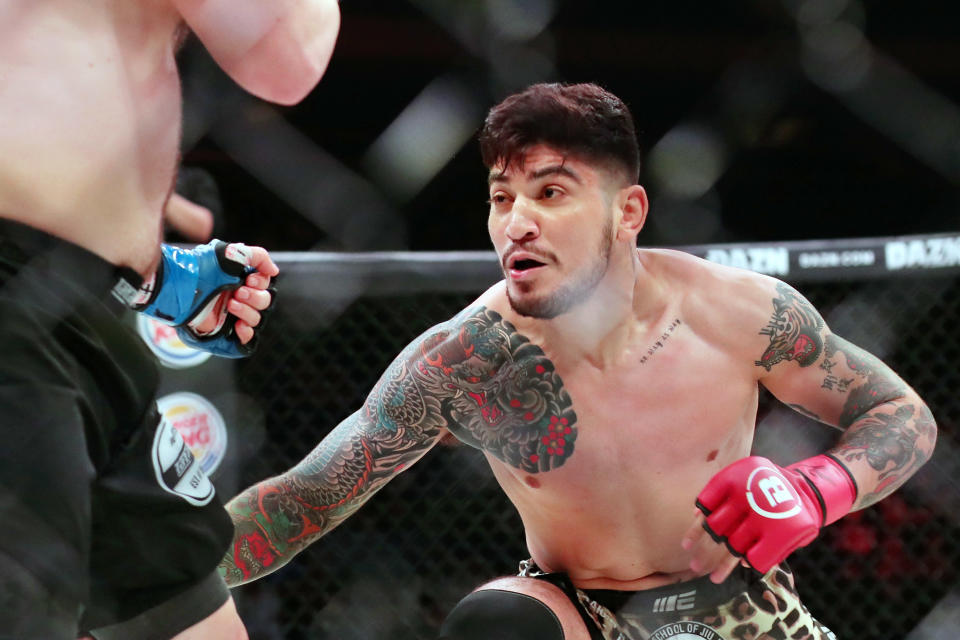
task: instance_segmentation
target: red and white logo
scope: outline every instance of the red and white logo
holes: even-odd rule
[[[176,328],[144,314],[137,314],[137,330],[143,340],[164,366],[175,369],[182,369],[192,367],[201,364],[211,357],[211,353],[193,348],[183,343],[177,334]]]
[[[772,519],[784,519],[792,517],[800,513],[802,509],[800,499],[793,487],[775,468],[767,466],[762,466],[753,470],[747,479],[746,498],[752,509],[761,516]]]
[[[155,433],[152,452],[152,462],[158,484],[163,490],[180,497],[195,506],[203,506],[209,503],[215,495],[215,488],[201,468],[197,460],[185,444],[179,432],[161,415],[159,424]]]
[[[224,420],[213,404],[197,394],[186,392],[179,392],[165,396],[157,401],[159,409],[165,421],[178,431],[185,444],[193,454],[205,474],[212,475],[222,462],[227,448],[228,436]]]

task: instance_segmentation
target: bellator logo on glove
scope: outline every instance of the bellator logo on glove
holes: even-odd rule
[[[800,497],[791,487],[789,483],[774,467],[764,466],[754,469],[747,478],[746,495],[748,502],[755,512],[764,517],[774,519],[780,519],[789,518],[799,514],[802,509]]]
[[[835,521],[850,511],[855,500],[857,491],[852,475],[838,461],[827,455],[820,455],[783,468],[763,457],[753,456],[736,461],[717,473],[698,496],[696,505],[706,515],[703,526],[715,542],[725,544],[734,555],[744,558],[751,567],[764,573],[784,560],[793,551],[812,542],[822,527]]]

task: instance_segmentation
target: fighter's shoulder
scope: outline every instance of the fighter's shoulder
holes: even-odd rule
[[[779,296],[778,292],[788,285],[773,277],[748,270],[714,263],[682,251],[657,249],[650,255],[667,287],[672,290],[681,292],[683,313],[689,324],[715,336],[720,334],[732,338],[737,335],[752,335],[768,321],[774,309],[773,300]]]
[[[419,335],[406,349],[406,359],[434,358],[436,354],[453,346],[457,348],[468,348],[480,335],[488,346],[498,342],[509,342],[515,330],[509,319],[510,310],[504,294],[497,291],[496,284],[452,317],[434,325]]]
[[[641,254],[647,263],[653,265],[660,276],[689,295],[711,301],[715,299],[726,299],[734,296],[740,299],[768,299],[782,282],[770,276],[745,269],[718,264],[683,251],[668,249],[644,249]]]

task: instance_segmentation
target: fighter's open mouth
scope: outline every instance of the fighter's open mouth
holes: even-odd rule
[[[510,268],[517,271],[523,271],[544,265],[544,263],[531,259],[523,259],[515,261]]]

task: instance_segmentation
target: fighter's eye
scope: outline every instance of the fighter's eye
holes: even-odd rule
[[[551,187],[546,187],[543,191],[543,197],[549,199],[554,198],[562,194],[557,188]]]

